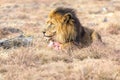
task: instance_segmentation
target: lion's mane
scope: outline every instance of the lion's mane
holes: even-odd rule
[[[45,30],[44,35],[51,36],[53,40],[62,44],[68,44],[69,46],[69,43],[73,43],[77,44],[88,45],[92,43],[94,39],[95,40],[101,40],[101,39],[100,35],[96,32],[94,30],[83,27],[80,22],[76,15],[75,10],[70,8],[66,8],[61,7],[57,8],[51,11],[49,15],[48,23],[50,23],[49,27],[48,25],[46,31]]]

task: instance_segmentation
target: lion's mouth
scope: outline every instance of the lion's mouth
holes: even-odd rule
[[[54,41],[55,32],[54,35],[45,35],[45,32],[44,34],[44,38],[48,43],[48,47],[50,47],[56,50],[61,50],[61,44],[58,42]]]
[[[44,35],[44,37],[52,38],[51,37],[53,36],[48,35],[50,36],[46,35]]]
[[[54,37],[50,35],[46,35],[44,34],[43,36],[44,38],[47,42],[53,39],[51,38]]]
[[[55,35],[45,35],[44,33],[44,37],[46,40],[47,41],[53,40],[54,36]]]
[[[43,39],[48,43],[52,40],[52,37],[45,37],[44,35]]]

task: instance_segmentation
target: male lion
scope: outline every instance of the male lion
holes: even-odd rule
[[[92,42],[97,41],[101,41],[101,39],[100,35],[96,32],[94,30],[83,27],[80,22],[76,15],[75,11],[73,9],[69,8],[68,8],[59,7],[55,9],[50,12],[49,17],[47,23],[47,28],[43,31],[44,37],[47,37],[48,38],[50,42],[49,46],[55,47],[55,48],[59,49],[63,49],[73,46],[71,45],[81,46],[79,47],[84,47],[90,45]]]

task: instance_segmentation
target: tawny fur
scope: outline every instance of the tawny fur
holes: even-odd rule
[[[78,46],[80,45],[80,46],[84,47],[89,46],[92,42],[97,41],[101,41],[101,36],[96,32],[94,30],[83,27],[80,22],[76,15],[74,10],[70,8],[64,8],[58,7],[60,8],[57,8],[51,11],[49,15],[47,23],[47,27],[44,32],[44,36],[47,37],[51,38],[50,39],[60,43],[62,48],[65,48],[74,44]]]

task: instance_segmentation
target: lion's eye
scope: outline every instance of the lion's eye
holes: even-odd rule
[[[55,26],[55,24],[51,22],[50,24],[51,26]]]
[[[50,24],[47,24],[48,28],[52,28],[51,29],[55,27],[56,26],[52,23],[48,23]]]
[[[50,24],[51,26],[55,26],[55,25],[52,21]]]

